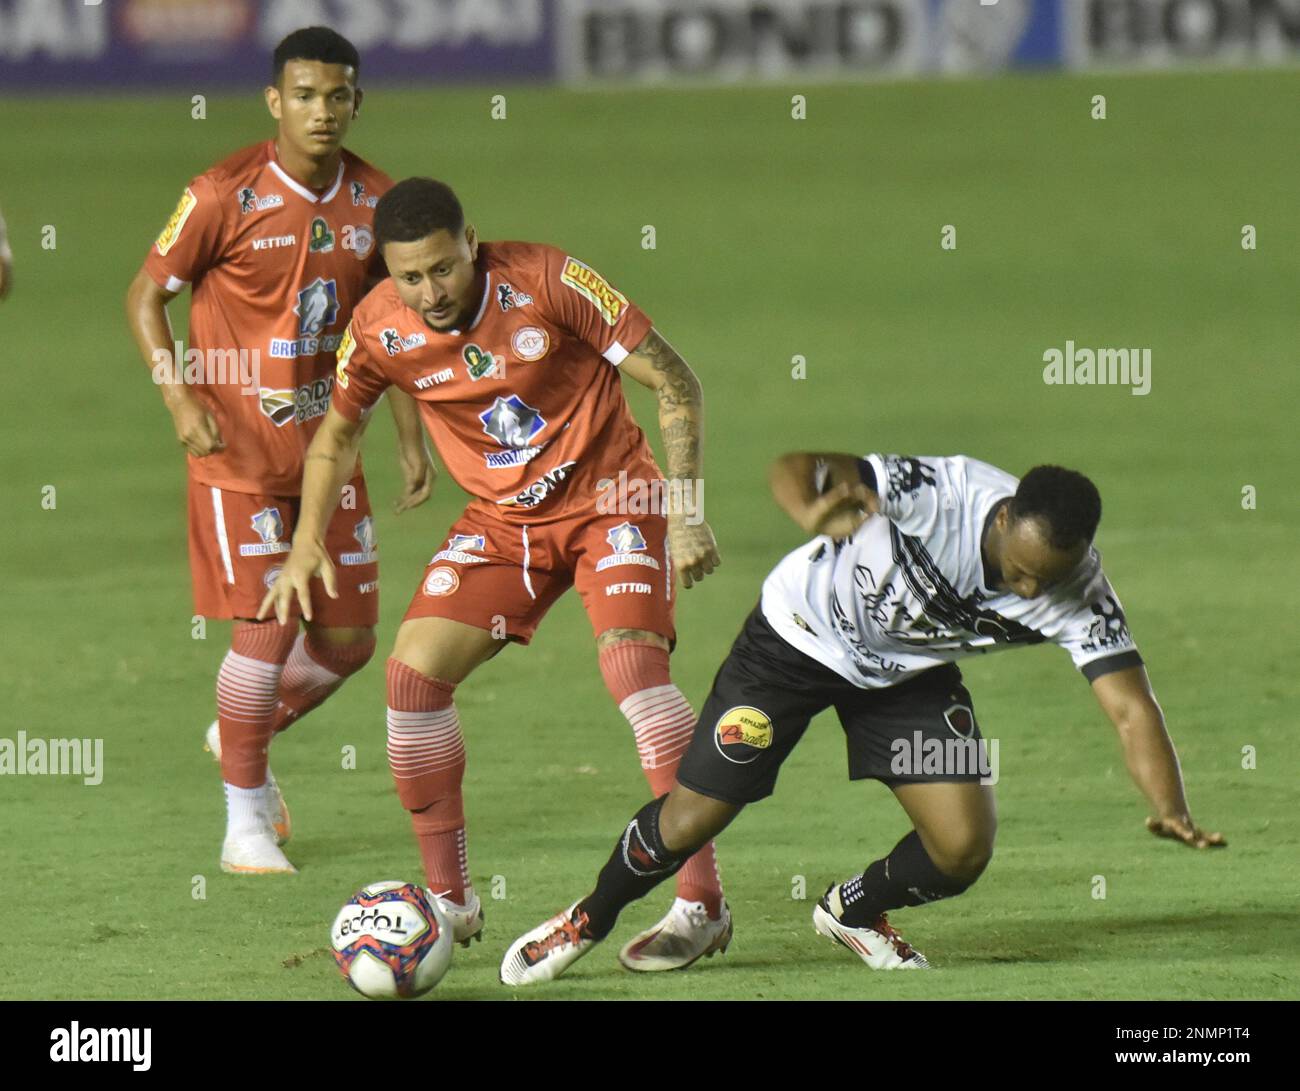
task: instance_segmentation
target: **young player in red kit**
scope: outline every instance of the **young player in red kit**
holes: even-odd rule
[[[669,788],[695,721],[691,706],[670,679],[675,568],[688,587],[719,563],[709,526],[680,512],[616,511],[611,482],[664,480],[623,396],[619,371],[656,391],[670,483],[692,486],[700,479],[701,390],[695,375],[638,308],[589,266],[551,246],[522,242],[479,242],[451,189],[431,179],[409,179],[394,187],[378,205],[374,228],[391,276],[358,306],[341,347],[331,408],[307,453],[302,508],[292,554],[261,608],[285,617],[296,598],[306,615],[329,602],[308,589],[318,575],[332,595],[336,577],[325,539],[329,500],[351,471],[353,445],[367,413],[384,390],[393,385],[413,396],[450,474],[474,497],[431,560],[405,616],[388,663],[388,751],[399,797],[411,814],[431,891],[440,896],[461,942],[481,932],[482,912],[468,874],[461,786],[466,756],[453,697],[456,686],[511,639],[526,645],[551,604],[575,585],[594,628],[604,682],[633,728],[644,772],[656,794]],[[678,896],[665,918],[624,947],[619,960],[634,971],[678,969],[726,947],[732,928],[710,843],[678,875]]]
[[[238,152],[192,181],[128,292],[128,317],[142,353],[150,363],[188,457],[189,547],[196,613],[209,618],[233,619],[232,640],[217,678],[218,721],[208,731],[208,745],[220,758],[227,799],[227,830],[221,857],[223,870],[238,873],[292,873],[295,869],[278,846],[289,836],[288,812],[266,762],[269,739],[319,704],[372,657],[377,616],[377,567],[373,520],[360,467],[331,501],[326,543],[342,574],[339,593],[300,631],[296,616],[278,623],[254,621],[259,602],[287,554],[297,512],[305,449],[328,408],[336,350],[353,309],[384,271],[373,236],[373,210],[392,180],[341,146],[360,104],[357,51],[328,28],[306,28],[287,37],[275,51],[273,84],[265,90],[268,109],[277,122],[277,137]],[[432,478],[413,403],[400,395],[392,399],[400,440],[405,491],[398,510],[427,498]],[[167,305],[187,285],[192,286],[189,353],[176,360]]]

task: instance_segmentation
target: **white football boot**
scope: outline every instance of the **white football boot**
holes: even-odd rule
[[[481,942],[485,918],[481,901],[476,892],[468,905],[460,905],[430,891],[429,892],[452,927],[453,941],[463,947],[469,947],[472,939]]]
[[[268,790],[266,811],[267,819],[274,832],[277,845],[282,845],[290,839],[292,831],[290,814],[279,787],[268,765],[266,785]],[[219,763],[221,758],[221,750],[219,722],[214,720],[206,731],[204,749],[213,754],[215,760]]]
[[[711,920],[703,903],[686,901],[678,896],[665,917],[649,929],[639,934],[623,947],[618,956],[621,964],[629,970],[648,972],[684,969],[703,957],[711,957],[716,953],[726,951],[733,934],[732,919],[729,908],[724,900],[719,920]]]
[[[567,909],[518,938],[505,953],[500,970],[500,982],[513,987],[555,980],[599,941],[582,936],[581,929],[586,925],[586,914],[577,912],[577,902]]]
[[[931,969],[931,965],[921,953],[912,949],[889,923],[886,914],[882,913],[868,927],[853,927],[842,923],[839,918],[843,912],[839,884],[833,884],[815,906],[813,912],[813,923],[817,932],[852,950],[871,968],[887,970],[898,969]]]
[[[224,872],[235,874],[264,875],[273,874],[297,874],[297,870],[278,847],[273,830],[267,825],[260,829],[227,834],[222,846],[221,867]]]

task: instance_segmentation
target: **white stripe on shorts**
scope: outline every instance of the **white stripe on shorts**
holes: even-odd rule
[[[522,542],[524,555],[523,560],[523,581],[526,589],[532,598],[537,598],[532,587],[529,573],[530,555],[530,548],[527,528],[526,524],[522,529]]]
[[[221,490],[216,487],[211,487],[212,499],[216,525],[216,532],[227,583],[233,586],[235,582],[227,533],[225,525],[223,503]]]

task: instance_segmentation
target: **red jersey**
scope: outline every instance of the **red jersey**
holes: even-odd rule
[[[482,304],[466,329],[441,332],[428,328],[420,314],[404,305],[391,278],[374,289],[357,308],[340,347],[332,405],[349,420],[358,421],[390,384],[416,398],[428,432],[453,478],[482,505],[509,521],[524,523],[547,521],[594,509],[599,481],[617,479],[620,471],[648,481],[661,477],[645,438],[626,404],[617,367],[651,330],[651,319],[590,267],[552,246],[525,242],[481,243],[475,270],[483,286]]]
[[[227,448],[200,459],[189,457],[189,471],[197,482],[233,491],[286,496],[300,494],[303,453],[328,406],[336,352],[348,320],[371,280],[387,275],[374,243],[372,220],[377,199],[392,185],[391,179],[345,149],[336,178],[326,191],[318,194],[289,176],[276,160],[274,140],[239,151],[192,181],[148,256],[144,267],[159,285],[174,293],[192,284],[187,384],[216,419]]]

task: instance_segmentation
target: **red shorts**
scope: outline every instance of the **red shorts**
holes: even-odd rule
[[[663,515],[583,515],[530,526],[508,523],[471,506],[450,529],[448,538],[429,563],[403,619],[444,616],[527,644],[551,605],[571,586],[576,586],[596,635],[612,628],[642,629],[675,641],[674,617],[675,591],[667,545],[667,521]]]
[[[190,562],[196,613],[212,619],[255,618],[262,599],[286,560],[299,509],[299,497],[281,497],[234,492],[202,484],[190,477],[188,493]],[[364,479],[357,477],[331,520],[326,534],[326,547],[336,568],[339,599],[329,599],[320,580],[311,582],[314,622],[329,627],[373,627],[378,621],[378,569],[373,521]],[[299,612],[296,600],[292,608],[295,615]]]

